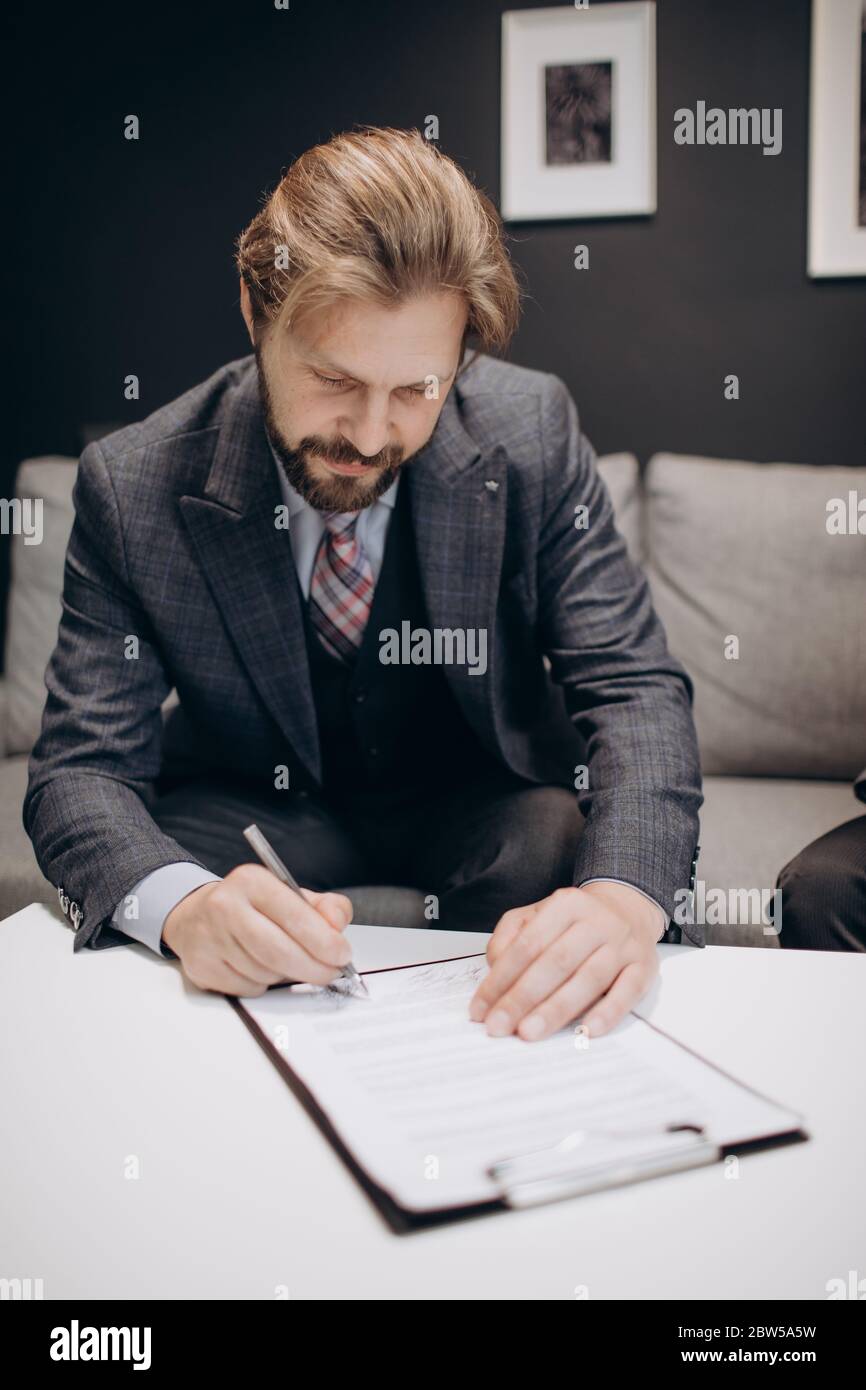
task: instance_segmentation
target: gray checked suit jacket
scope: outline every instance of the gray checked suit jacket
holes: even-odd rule
[[[42,872],[74,907],[75,949],[91,944],[134,883],[156,868],[177,861],[201,862],[159,829],[149,812],[157,775],[168,768],[213,773],[285,764],[287,744],[317,778],[321,757],[289,536],[274,524],[280,486],[263,423],[253,357],[229,364],[150,417],[85,448],[78,467],[57,644],[46,672],[47,699],[22,815]],[[676,892],[688,888],[697,846],[700,776],[689,677],[670,654],[642,572],[630,561],[568,390],[557,377],[477,355],[457,377],[429,442],[405,469],[420,569],[431,627],[487,630],[488,664],[483,677],[455,664],[442,668],[465,716],[486,749],[523,778],[574,787],[576,765],[588,764],[588,788],[575,792],[587,823],[575,847],[574,881],[610,876],[635,884],[674,915]],[[164,730],[161,705],[174,687],[180,702]],[[684,927],[686,937],[702,945],[700,925]],[[579,505],[588,507],[588,526],[576,525]]]

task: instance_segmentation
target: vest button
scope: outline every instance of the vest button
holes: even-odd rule
[[[374,758],[378,756],[379,750],[377,746],[368,746],[368,754]]]
[[[359,704],[364,702],[366,700],[368,692],[364,687],[355,691],[353,696],[354,702]]]

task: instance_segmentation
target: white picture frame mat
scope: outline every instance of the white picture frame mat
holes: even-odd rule
[[[656,207],[655,150],[655,4],[639,0],[580,10],[564,7],[502,14],[502,214],[505,221],[652,213]],[[544,67],[552,63],[579,64],[612,61],[612,158],[610,163],[545,166]]]

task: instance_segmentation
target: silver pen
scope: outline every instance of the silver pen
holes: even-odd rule
[[[304,899],[299,885],[264,835],[255,824],[251,824],[242,833],[265,867],[272,871],[274,875]],[[350,981],[355,989],[363,992],[369,998],[369,990],[365,982],[351,962],[342,968],[341,975]]]

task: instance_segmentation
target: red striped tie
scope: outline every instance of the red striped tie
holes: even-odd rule
[[[311,579],[309,599],[309,616],[321,642],[332,655],[345,662],[351,662],[357,655],[371,608],[374,585],[372,570],[368,559],[355,533],[360,512],[335,512],[324,514],[325,529],[316,558]]]

